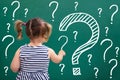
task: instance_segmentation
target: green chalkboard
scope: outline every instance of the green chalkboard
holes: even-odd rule
[[[29,43],[29,40],[26,35],[24,29],[23,30],[23,40],[20,41],[16,39],[16,33],[14,30],[14,24],[15,20],[19,19],[25,21],[25,22],[32,18],[37,17],[39,17],[52,24],[53,28],[52,34],[49,40],[45,45],[46,45],[52,48],[56,51],[56,53],[61,49],[65,50],[66,51],[66,55],[63,60],[60,64],[56,64],[52,62],[50,62],[49,69],[50,80],[120,80],[120,75],[119,77],[120,71],[120,53],[119,49],[120,45],[120,9],[119,11],[120,5],[120,1],[118,0],[58,0],[54,1],[50,0],[14,0],[1,0],[0,3],[0,80],[15,80],[15,78],[17,74],[12,72],[10,69],[10,64],[15,53],[18,48],[23,45]]]

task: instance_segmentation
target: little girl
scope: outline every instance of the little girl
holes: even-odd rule
[[[60,63],[62,61],[63,57],[65,54],[66,53],[62,50],[60,50],[57,56],[53,49],[50,48],[42,44],[45,42],[47,42],[50,35],[51,34],[52,26],[48,23],[39,18],[35,18],[30,20],[26,23],[22,22],[24,21],[17,20],[15,23],[15,29],[16,29],[18,34],[17,37],[18,39],[22,39],[22,27],[25,26],[25,29],[26,33],[30,40],[30,43],[22,46],[17,50],[15,55],[12,61],[11,66],[11,70],[14,72],[18,72],[18,74],[16,78],[16,80],[49,80],[49,76],[48,72],[49,62],[50,58],[53,62],[58,63]]]

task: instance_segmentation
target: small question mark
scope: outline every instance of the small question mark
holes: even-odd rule
[[[18,1],[13,1],[11,4],[12,7],[16,2],[18,5],[13,12],[12,17],[14,18],[11,20],[14,20],[16,11],[20,8],[20,2]]]
[[[5,66],[4,68],[5,72],[5,76],[7,76],[7,72],[9,68],[7,67],[9,66]]]
[[[101,17],[102,9],[103,8],[98,8],[99,16],[100,17]]]
[[[104,52],[103,57],[104,63],[106,60],[106,54],[108,50],[112,47],[113,43],[111,39],[105,39],[101,41],[100,45],[103,45],[104,42],[110,42],[110,44],[106,49]]]
[[[52,4],[56,4],[56,6],[52,13],[52,19],[53,17],[52,21],[54,21],[54,16],[56,11],[57,11],[59,4],[57,1],[52,1],[49,3],[49,7],[51,7]]]
[[[74,1],[75,7],[75,11],[77,11],[77,7],[79,3],[76,1],[75,3]]]
[[[114,61],[115,63],[115,64],[110,71],[110,80],[112,78],[112,74],[114,69],[117,67],[118,63],[119,62],[115,59],[111,59],[109,62],[109,64]]]
[[[8,9],[7,7],[3,7],[4,12],[4,16],[6,16],[6,13]]]
[[[116,57],[118,57],[119,47],[115,47],[116,53]]]
[[[28,8],[23,9],[25,10],[25,17],[27,17],[28,9]]]
[[[99,77],[98,76],[99,69],[96,67],[94,67],[94,70],[96,70],[95,73],[95,78]]]
[[[59,67],[61,67],[61,75],[63,75],[63,71],[65,67],[65,64],[59,64]]]
[[[6,32],[9,32],[11,24],[10,26],[10,23],[7,23],[7,29],[8,31]]]
[[[89,65],[91,65],[92,54],[88,54],[87,58],[88,56],[88,59]]]
[[[109,29],[110,28],[106,27],[105,26],[106,34],[105,36],[107,36]]]
[[[66,40],[65,43],[61,46],[61,50],[63,50],[64,46],[68,43],[68,37],[64,35],[63,35],[59,37],[58,40],[59,41],[63,38],[67,39]]]
[[[75,41],[73,42],[76,42],[77,37],[78,33],[79,32],[75,31],[73,32]]]
[[[14,42],[15,41],[13,36],[11,35],[7,35],[3,37],[2,42],[7,38],[12,38],[12,42],[8,44],[5,50],[5,56],[7,59],[7,53],[8,49]]]
[[[114,4],[110,6],[109,9],[111,9],[113,7],[117,8],[116,9],[113,13],[111,17],[111,24],[113,24],[113,19],[114,15],[118,12],[118,5]]]

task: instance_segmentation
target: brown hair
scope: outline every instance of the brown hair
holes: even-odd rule
[[[26,23],[22,22],[24,21],[18,20],[15,22],[15,28],[17,32],[17,37],[18,39],[22,39],[22,26],[23,26],[27,27],[25,29],[27,36],[31,39],[38,38],[36,37],[42,36],[40,37],[45,38],[46,42],[48,40],[51,33],[52,27],[49,23],[46,22],[39,18],[34,18],[30,20]]]

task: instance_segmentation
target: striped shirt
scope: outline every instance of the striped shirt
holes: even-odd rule
[[[35,47],[27,45],[24,45],[20,47],[20,70],[16,79],[19,80],[48,80],[49,77],[48,74],[49,61],[48,56],[48,47],[44,46],[45,45],[39,46],[37,46]],[[24,76],[29,76],[25,78],[26,79],[22,78]],[[32,75],[33,77],[33,78],[31,77]],[[41,79],[44,78],[46,79]]]

